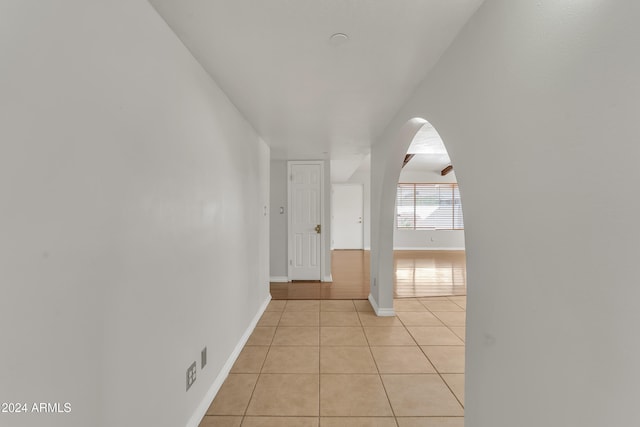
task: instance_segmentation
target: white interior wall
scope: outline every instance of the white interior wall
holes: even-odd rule
[[[393,239],[395,219],[395,202],[397,195],[397,187],[402,167],[402,163],[409,147],[416,134],[425,123],[424,119],[416,117],[407,121],[398,129],[387,129],[376,144],[372,145],[371,160],[371,243],[370,266],[370,291],[369,300],[374,310],[378,316],[391,316],[395,314],[393,299],[394,276],[393,261]]]
[[[464,203],[468,284],[466,362],[465,425],[469,427],[537,426],[587,427],[640,425],[640,416],[635,406],[640,374],[640,343],[634,339],[640,314],[634,305],[640,296],[637,279],[640,203],[633,195],[640,180],[637,114],[640,109],[640,56],[636,55],[639,35],[640,3],[628,2],[546,0],[534,2],[486,1],[386,130],[372,153],[372,204],[373,228],[386,226],[378,199],[385,180],[385,161],[396,162],[402,155],[388,157],[397,141],[411,138],[406,121],[418,116],[429,120],[442,136],[456,169]],[[386,253],[372,269],[372,279],[386,277],[391,257]]]
[[[22,0],[0,4],[0,49],[3,59],[0,69],[0,194],[0,287],[0,327],[2,342],[0,370],[0,402],[71,402],[71,414],[1,416],[0,424],[15,426],[185,426],[204,406],[230,357],[268,297],[268,217],[263,209],[269,205],[269,149],[145,0],[47,2]],[[186,393],[186,368],[198,360],[197,383]],[[200,371],[200,349],[208,346],[208,365]]]
[[[287,220],[288,216],[287,195],[287,164],[286,160],[271,160],[270,193],[271,206],[270,229],[270,281],[287,281],[288,270],[287,263],[287,247],[288,243],[287,236]]]
[[[427,170],[412,170],[402,169],[400,175],[399,182],[404,183],[457,183],[456,173],[452,171],[443,177],[439,171]]]
[[[395,250],[464,250],[464,230],[400,230],[394,228],[393,244]],[[400,183],[457,183],[457,179],[453,171],[443,177],[439,171],[427,170],[412,170],[402,169],[399,180]],[[462,200],[463,208],[464,210],[464,200]]]
[[[331,172],[330,161],[324,161],[324,181],[323,185],[324,191],[324,201],[325,201],[322,214],[323,218],[322,230],[324,241],[324,250],[322,255],[323,259],[322,267],[323,265],[323,281],[328,282],[332,281],[331,262],[331,200]]]

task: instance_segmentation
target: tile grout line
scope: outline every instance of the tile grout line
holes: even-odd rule
[[[358,314],[358,319],[360,320],[361,326],[363,330],[363,333],[367,342],[367,347],[376,367],[378,377],[382,386],[394,419],[395,424],[398,426],[397,416],[396,415],[388,393],[385,385],[381,375],[379,367],[371,348],[371,344],[367,335],[364,328],[364,325]]]
[[[273,336],[271,338],[270,344],[264,359],[260,367],[257,378],[246,406],[241,420],[241,427],[244,423],[245,419],[247,416],[247,412],[252,400],[259,381],[262,375],[262,371],[266,362],[268,356],[271,350],[272,345],[279,326],[280,320],[283,314],[287,303],[285,303],[285,307],[283,309],[280,313],[280,317],[276,325]]]
[[[411,334],[407,328],[407,331],[411,336],[414,341],[420,350],[424,355],[433,367],[443,383],[444,383],[451,393],[456,400],[461,406],[463,410],[464,415],[464,406],[456,394],[446,380],[445,380],[437,366],[433,363],[420,344],[418,344],[416,339]],[[451,332],[455,334],[452,330],[450,330],[449,326],[445,324],[445,325]],[[462,346],[464,347],[466,353],[466,343]],[[429,312],[433,314],[429,309],[425,306]],[[400,318],[400,321],[404,324]],[[463,375],[467,375],[464,372]],[[466,316],[466,310],[465,313]]]
[[[452,333],[459,339],[461,340],[463,344],[462,344],[465,348],[466,351],[466,344],[465,339],[460,338],[451,328],[453,327],[449,325],[443,321],[432,311],[421,301],[417,300],[426,308],[426,310],[434,316]],[[465,325],[461,327],[464,327],[466,332],[466,308],[462,311],[465,315]]]

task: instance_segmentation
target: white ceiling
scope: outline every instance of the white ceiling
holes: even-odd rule
[[[436,129],[428,122],[421,127],[415,135],[407,151],[408,154],[421,154],[442,155],[446,155],[448,160],[448,153],[442,140]]]
[[[443,169],[451,163],[446,147],[437,131],[430,123],[426,122],[415,135],[406,153],[415,155],[403,168],[403,172],[420,172],[427,171],[439,173]],[[366,156],[359,165],[357,172],[366,172],[370,170],[370,156]]]
[[[436,130],[431,124],[427,122],[419,130],[412,141],[407,153],[415,155],[403,169],[406,171],[428,171],[439,172],[451,163],[447,150],[440,136]]]
[[[483,0],[150,0],[150,2],[271,147],[273,158],[290,159],[323,158],[332,160],[332,178],[340,180],[348,178],[370,151],[370,146],[428,71],[436,62]],[[348,42],[336,45],[329,40],[331,35],[338,32],[348,34]]]

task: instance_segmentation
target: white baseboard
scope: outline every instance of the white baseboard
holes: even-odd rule
[[[279,283],[284,283],[289,282],[288,277],[284,276],[271,276],[269,280],[270,282]],[[322,278],[322,282],[331,282],[333,281],[332,276],[330,273],[329,275],[327,275]]]
[[[393,250],[424,250],[445,251],[464,251],[466,247],[394,247]],[[371,247],[368,246],[363,248],[364,251],[371,251]]]
[[[435,251],[463,251],[466,249],[463,247],[394,247],[393,250],[402,250],[409,251],[413,250],[420,251],[426,251],[430,250]]]
[[[194,413],[189,420],[186,427],[198,427],[201,421],[205,415],[211,403],[216,396],[222,385],[230,372],[232,367],[256,326],[271,300],[271,294],[263,303],[242,336],[236,346],[212,384]]]
[[[377,316],[382,317],[388,317],[395,316],[395,312],[393,308],[380,308],[374,298],[370,293],[368,299]]]

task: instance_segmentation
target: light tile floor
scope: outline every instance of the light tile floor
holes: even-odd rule
[[[360,300],[272,300],[200,425],[204,427],[342,427],[463,427],[464,399],[464,349],[466,296],[400,299],[394,302],[397,317],[376,317],[368,302]]]

